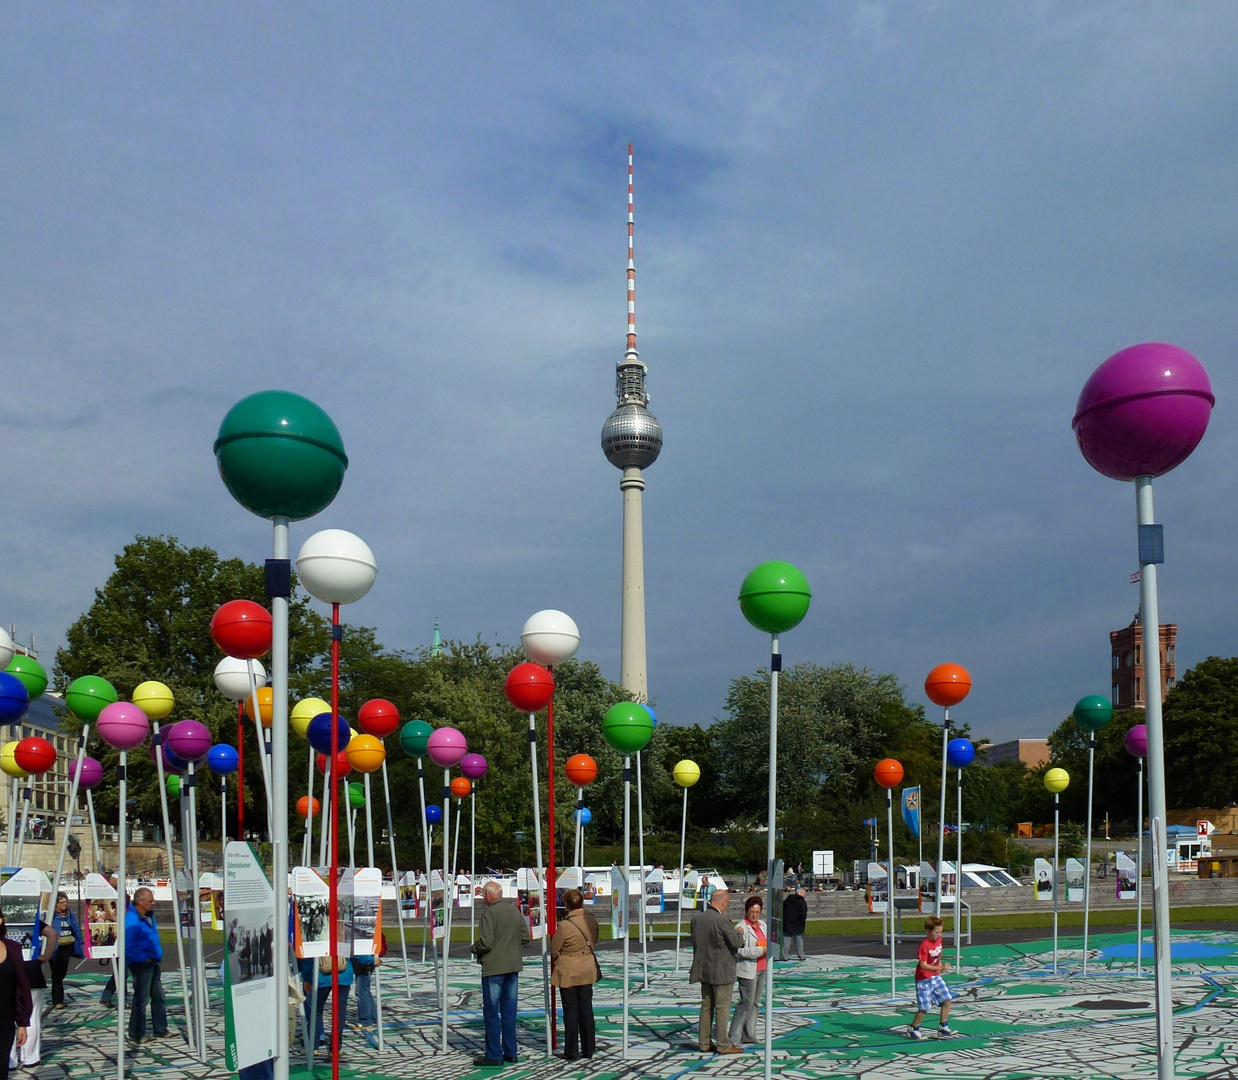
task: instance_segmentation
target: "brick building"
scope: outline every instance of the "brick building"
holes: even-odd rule
[[[1112,702],[1116,710],[1145,707],[1145,659],[1141,618],[1137,615],[1127,627],[1110,633],[1111,650]],[[1161,701],[1176,682],[1175,648],[1177,624],[1162,624],[1159,628],[1159,658],[1161,674]]]

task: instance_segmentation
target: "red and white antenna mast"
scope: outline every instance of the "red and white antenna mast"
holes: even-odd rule
[[[627,189],[628,201],[627,226],[628,248],[627,277],[627,348],[624,358],[634,361],[638,359],[636,342],[635,305],[634,227],[633,160],[633,145],[628,143],[628,185]]]

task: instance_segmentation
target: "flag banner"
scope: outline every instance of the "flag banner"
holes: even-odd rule
[[[883,913],[888,910],[889,890],[889,879],[885,866],[876,862],[868,862],[867,867],[868,884],[867,895],[868,905],[870,913]]]
[[[1116,858],[1117,896],[1119,900],[1135,900],[1137,891],[1138,871],[1135,861],[1123,852],[1118,852]]]
[[[913,835],[917,837],[921,836],[920,821],[920,786],[902,789],[902,815],[904,822]]]
[[[1036,886],[1036,900],[1052,902],[1055,886],[1053,866],[1050,861],[1043,858],[1036,858],[1034,862],[1034,875]]]
[[[1067,860],[1066,867],[1066,901],[1071,902],[1082,902],[1084,898],[1085,884],[1085,870],[1083,862],[1078,859],[1072,858]]]

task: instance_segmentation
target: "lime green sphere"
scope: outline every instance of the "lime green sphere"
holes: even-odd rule
[[[644,706],[636,702],[621,702],[611,707],[605,715],[602,725],[602,733],[608,744],[616,751],[625,755],[638,752],[646,746],[652,737],[654,725],[652,717]]]
[[[166,777],[165,784],[168,795],[173,798],[179,798],[181,787],[181,779],[179,775],[172,774]]]
[[[364,791],[363,785],[359,783],[348,783],[348,798],[349,806],[354,809],[358,809],[363,808],[365,804]]]
[[[1059,767],[1048,769],[1044,776],[1044,785],[1050,793],[1059,794],[1068,787],[1070,779],[1066,770]]]
[[[93,723],[106,706],[118,701],[117,691],[110,682],[99,676],[88,675],[82,676],[70,683],[65,694],[65,703],[72,714],[84,723]]]
[[[214,449],[220,474],[228,490],[241,505],[260,517],[299,520],[314,516],[331,503],[341,486],[348,462],[338,430],[328,415],[315,403],[288,391],[266,391],[247,396],[230,410],[222,422]]]
[[[1080,699],[1075,706],[1073,712],[1073,718],[1080,727],[1087,731],[1094,732],[1101,730],[1110,722],[1113,712],[1113,706],[1109,699],[1099,695],[1089,695]]]
[[[36,700],[44,693],[48,684],[48,677],[44,668],[37,660],[31,657],[19,654],[14,655],[6,670],[18,678],[26,688],[31,703]]]
[[[742,614],[755,628],[771,634],[780,634],[797,626],[807,613],[811,599],[811,593],[807,580],[797,568],[786,562],[775,560],[758,565],[744,579],[738,596]]]

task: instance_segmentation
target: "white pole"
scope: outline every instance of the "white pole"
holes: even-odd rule
[[[623,772],[624,794],[624,867],[622,887],[623,897],[621,901],[623,944],[622,1036],[622,1058],[627,1058],[629,1046],[629,981],[630,959],[630,934],[628,925],[630,914],[630,894],[631,852],[630,829],[631,787],[631,755],[625,755]]]
[[[1060,809],[1060,794],[1054,793],[1054,862],[1052,878],[1053,886],[1053,975],[1058,975],[1058,947],[1059,879]]]
[[[313,776],[315,752],[314,747],[308,746],[308,757],[307,800],[308,803],[304,834],[302,857],[302,864],[309,867],[313,848],[313,824],[315,815],[313,813],[314,787]]]
[[[775,889],[774,875],[776,832],[777,729],[778,709],[778,674],[782,667],[778,636],[775,632],[771,637],[770,690],[770,728],[769,751],[767,866],[768,901],[767,908],[770,920],[774,919]],[[772,1080],[772,1031],[773,1027],[775,963],[779,944],[770,940],[767,949],[765,1016],[764,1073],[765,1080]]]
[[[116,991],[117,1013],[117,1073],[119,1080],[124,1079],[126,973],[125,948],[127,909],[126,870],[127,792],[127,751],[121,749],[119,753],[118,776],[118,810],[119,832],[117,882],[117,968]]]
[[[275,976],[272,991],[277,997],[275,1016],[286,1016],[285,985],[290,973],[288,947],[289,927],[288,882],[289,860],[289,836],[287,812],[288,732],[289,595],[271,596],[273,627],[271,658],[272,715],[270,775],[281,779],[269,789],[269,817],[274,826],[271,835],[273,863],[272,881],[275,898],[275,916],[273,969]],[[289,1064],[288,1025],[285,1018],[276,1024],[274,1080],[288,1080]],[[289,567],[288,517],[278,516],[273,519],[273,564]]]
[[[944,877],[942,866],[944,859],[944,827],[946,816],[947,751],[950,727],[949,709],[944,708],[941,774],[941,800],[939,812],[939,829],[935,907],[934,915],[940,919],[942,907],[942,896]]]
[[[273,820],[271,804],[272,784],[272,764],[267,752],[267,743],[264,733],[264,727],[261,722],[261,715],[256,678],[252,660],[246,660],[249,677],[251,698],[257,745],[262,767],[262,777],[266,795],[268,836],[272,837]]]
[[[319,848],[319,866],[324,868],[328,866],[327,854],[330,835],[333,830],[335,821],[334,806],[334,786],[330,782],[329,774],[332,770],[332,764],[328,761],[322,777],[322,791]],[[329,758],[328,754],[323,758]]]
[[[16,854],[16,865],[20,866],[22,861],[32,790],[30,786],[22,786],[22,808]]]
[[[963,769],[959,767],[956,771],[957,784],[956,805],[957,818],[956,823],[956,841],[957,847],[954,898],[954,928],[956,959],[956,969],[961,969],[961,896],[963,884],[962,855],[962,807]]]
[[[1085,853],[1084,899],[1083,950],[1082,975],[1087,976],[1091,879],[1092,875],[1091,864],[1093,821],[1094,755],[1095,749],[1095,731],[1089,731],[1088,759],[1089,763],[1088,781],[1087,830]],[[1147,646],[1145,640],[1145,656]]]
[[[540,802],[537,763],[537,751],[535,721],[535,713],[529,713],[529,742],[531,757],[533,810],[540,912],[542,928],[541,945],[546,1041],[546,1055],[552,1055],[553,1028],[556,1021],[551,1012],[549,957],[545,930],[547,926],[545,872],[542,854],[542,837],[540,825]]]
[[[202,936],[201,907],[199,894],[200,876],[196,814],[196,777],[195,764],[189,761],[187,775],[181,782],[188,785],[188,802],[189,828],[186,838],[192,849],[191,899],[195,937],[194,944],[197,970],[198,996],[197,1019],[200,1046],[205,1050],[206,1042],[206,977]]]
[[[95,871],[99,873],[103,872],[97,822],[93,804],[93,791],[88,789],[86,795],[92,835]]]
[[[443,872],[444,927],[442,971],[442,1006],[441,1023],[442,1053],[448,1053],[448,1011],[449,955],[452,915],[452,891],[453,885],[449,880],[450,816],[450,771],[445,767],[443,782]]]
[[[426,903],[423,912],[423,935],[422,964],[426,958],[427,941],[431,939],[430,919],[431,903],[431,854],[430,827],[426,817],[426,803],[423,758],[417,757],[418,782],[421,810],[421,819],[423,836],[424,859],[426,882]],[[437,952],[430,940],[430,951],[433,959],[436,987],[439,979]]]
[[[894,892],[895,880],[892,797],[892,788],[887,788],[888,850],[889,869],[888,886],[889,937],[890,959],[890,975],[891,1001],[896,998],[896,967],[894,921]]]
[[[367,867],[376,867],[373,837],[372,807],[370,773],[366,772],[363,776],[364,795],[366,808]]]
[[[223,865],[223,857],[227,842],[226,813],[227,783],[225,775],[220,775],[220,812],[221,834],[221,868]]]
[[[675,971],[679,972],[680,962],[681,921],[684,894],[684,878],[686,835],[686,818],[688,794],[688,789],[685,785],[683,792],[683,804],[681,818],[681,846],[679,864],[679,897],[677,908],[676,940],[675,951]]]
[[[401,953],[406,983],[406,996],[411,999],[411,983],[405,938],[403,901],[400,891],[400,876],[398,868],[388,775],[385,759],[382,767],[393,880],[396,888],[397,908],[397,917],[399,924]],[[414,883],[414,893],[417,888]]]
[[[471,825],[470,866],[469,884],[470,894],[470,944],[474,943],[475,937],[476,889],[475,885],[476,873],[476,793],[475,788],[470,794],[471,806]]]
[[[644,843],[643,806],[642,761],[641,751],[637,751],[636,755],[638,839],[638,856],[640,865],[638,875],[640,883],[638,893],[638,917],[639,935],[642,947],[643,988],[648,991],[648,937],[646,925],[646,877]]]
[[[76,765],[70,787],[70,793],[67,805],[68,810],[65,827],[62,832],[61,841],[55,875],[53,879],[45,921],[50,924],[54,911],[63,873],[63,867],[67,849],[67,842],[76,806],[80,774],[87,744],[90,725],[84,724],[79,740]]]
[[[1136,977],[1142,977],[1142,909],[1143,903],[1142,888],[1143,866],[1143,844],[1142,840],[1143,824],[1143,778],[1144,764],[1142,756],[1139,761],[1137,785],[1137,866],[1136,889],[1137,915],[1136,944]]]

